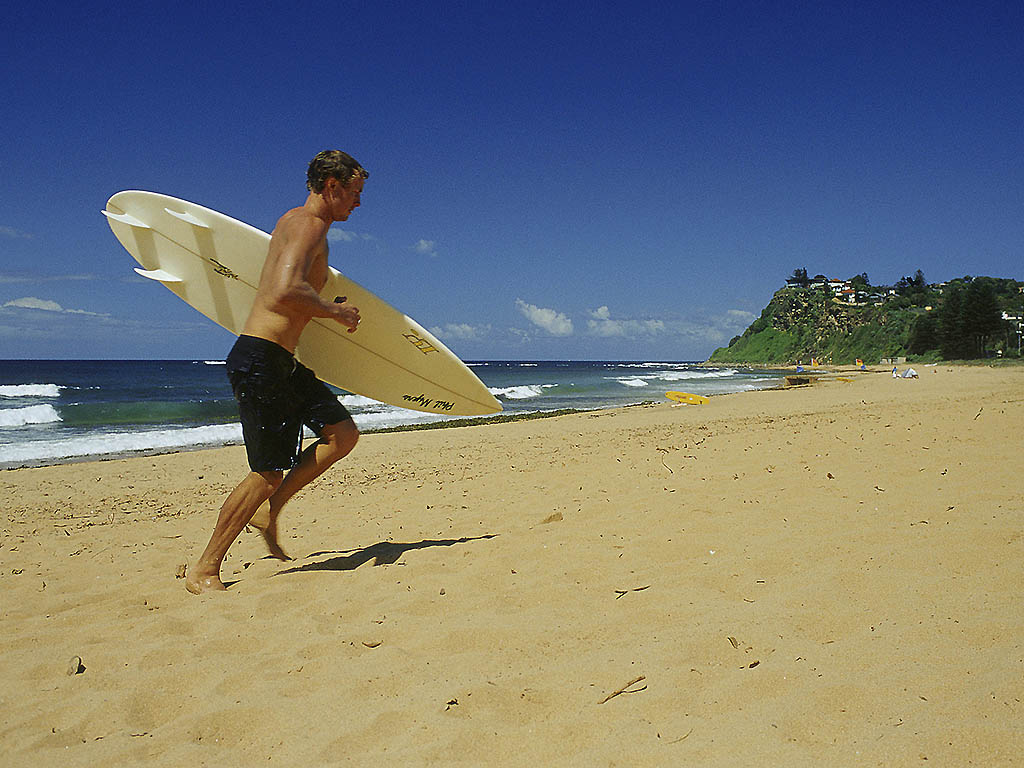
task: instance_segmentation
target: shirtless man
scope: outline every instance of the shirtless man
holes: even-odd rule
[[[360,195],[368,173],[348,154],[333,150],[319,153],[309,165],[307,177],[308,196],[304,205],[282,215],[273,232],[254,303],[242,333],[227,358],[227,370],[239,407],[250,472],[224,502],[209,543],[196,564],[187,572],[186,588],[194,594],[226,588],[220,577],[220,566],[230,546],[264,503],[269,506],[267,518],[255,523],[275,558],[288,559],[278,542],[277,520],[283,506],[294,494],[355,448],[359,433],[350,416],[331,391],[292,356],[303,329],[313,317],[332,318],[353,333],[360,323],[359,309],[345,302],[324,301],[319,295],[328,275],[327,231],[334,221],[345,221],[360,202]],[[302,424],[311,427],[319,439],[301,452]]]

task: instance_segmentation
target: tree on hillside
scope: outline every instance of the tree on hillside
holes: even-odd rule
[[[999,306],[993,287],[989,282],[979,279],[972,282],[966,290],[964,304],[962,311],[963,323],[963,332],[974,357],[983,357],[987,342],[1002,330],[1003,323]]]
[[[928,304],[932,298],[932,292],[928,284],[922,271],[919,268],[912,277],[904,276],[896,283],[895,288],[900,297],[907,300],[911,306],[924,306]]]
[[[967,353],[962,332],[963,324],[962,320],[963,286],[955,283],[949,285],[944,294],[943,301],[939,311],[939,320],[940,324],[939,337],[941,354],[944,359],[962,359],[967,357]]]
[[[921,315],[914,321],[907,344],[907,351],[912,354],[920,355],[939,348],[940,342],[939,321],[932,312]]]
[[[904,276],[897,282],[895,287],[897,291],[901,296],[911,293],[919,292],[927,288],[927,284],[922,270],[918,269],[915,273],[913,277]]]
[[[854,289],[860,291],[867,291],[871,286],[867,273],[865,272],[850,278],[849,282]]]
[[[806,267],[794,269],[792,276],[788,282],[799,285],[804,288],[808,287],[810,282],[808,277]]]
[[[986,347],[990,339],[1002,330],[1003,324],[997,299],[990,283],[980,280],[967,283],[957,282],[949,284],[939,311],[939,337],[941,353],[945,359],[966,359],[984,356]]]

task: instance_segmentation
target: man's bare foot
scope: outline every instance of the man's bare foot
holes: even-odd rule
[[[203,576],[199,574],[192,574],[191,572],[186,575],[186,588],[191,594],[199,595],[208,591],[225,591],[227,588],[220,579],[218,575]]]
[[[285,561],[293,559],[285,553],[278,541],[276,516],[271,516],[269,500],[263,502],[249,521],[248,526],[256,531],[263,537],[271,556],[277,559]]]
[[[256,530],[263,538],[272,557],[284,561],[288,561],[293,559],[285,553],[278,541],[276,519],[265,527],[261,527],[251,522],[250,526]]]

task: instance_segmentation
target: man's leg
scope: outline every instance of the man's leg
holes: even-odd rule
[[[298,491],[317,478],[334,463],[348,455],[356,445],[359,435],[358,429],[350,418],[341,422],[325,426],[318,440],[306,448],[301,455],[300,463],[291,470],[268,500],[267,518],[263,518],[262,511],[259,519],[253,520],[253,526],[263,535],[272,556],[284,560],[289,559],[278,542],[277,521],[283,507]]]
[[[194,567],[188,570],[185,587],[195,595],[210,590],[222,590],[227,589],[220,578],[220,568],[228,549],[262,503],[273,495],[282,483],[283,472],[278,471],[265,472],[251,472],[232,492],[222,506],[214,531],[206,548]]]

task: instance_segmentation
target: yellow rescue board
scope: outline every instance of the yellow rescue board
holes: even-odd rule
[[[671,391],[664,393],[667,398],[681,404],[690,404],[701,405],[706,404],[710,401],[707,397],[693,394],[675,391]]]

